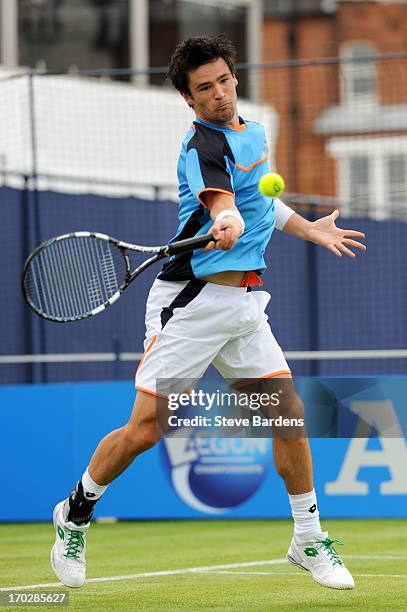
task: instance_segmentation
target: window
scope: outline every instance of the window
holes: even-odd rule
[[[397,214],[402,213],[404,217],[407,216],[407,154],[394,154],[385,156],[386,173],[388,184],[388,198],[391,211]]]
[[[19,50],[19,61],[20,65],[57,70],[63,70],[71,68],[119,68],[128,66],[128,0],[68,0],[18,0]]]
[[[337,186],[336,193],[341,212],[346,215],[369,217],[377,219],[383,219],[393,217],[407,219],[407,136],[384,136],[382,137],[343,138],[332,138],[327,144],[327,153],[337,161],[336,169]]]
[[[352,156],[348,157],[349,191],[349,196],[351,201],[352,213],[359,214],[367,213],[369,207],[370,185],[369,175],[370,173],[370,161],[368,156],[362,155]]]
[[[376,69],[374,61],[362,61],[357,58],[364,58],[374,55],[376,52],[375,46],[371,43],[357,42],[353,43],[348,43],[343,46],[341,56],[347,58],[351,58],[355,61],[344,62],[341,66],[341,98],[343,103],[350,104],[372,102],[376,102]]]

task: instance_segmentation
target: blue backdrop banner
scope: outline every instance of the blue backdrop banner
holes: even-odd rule
[[[50,520],[55,503],[66,496],[83,472],[96,445],[105,434],[127,423],[135,394],[132,382],[0,386],[1,434],[0,474],[1,481],[0,521]],[[258,517],[290,517],[290,511],[285,489],[273,466],[271,440],[266,438],[210,438],[191,435],[183,438],[168,438],[140,457],[110,488],[97,507],[96,516],[141,519],[223,517],[227,518]],[[298,377],[297,388],[305,403],[307,422],[311,424],[327,404],[326,399],[333,392],[352,417],[353,438],[329,438],[333,431],[325,429],[320,438],[311,439],[314,460],[316,483],[321,515],[327,517],[407,517],[407,449],[405,437],[405,398],[407,394],[407,377],[387,377],[349,382],[345,392],[336,379],[311,379]],[[384,429],[382,414],[391,415],[391,423],[386,417]]]

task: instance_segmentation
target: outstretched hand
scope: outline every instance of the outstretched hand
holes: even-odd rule
[[[331,251],[338,257],[342,257],[342,252],[350,257],[355,258],[355,253],[349,247],[355,248],[361,251],[365,251],[367,246],[353,238],[364,238],[365,234],[355,230],[350,230],[339,228],[334,224],[339,215],[339,211],[335,210],[334,212],[311,223],[306,233],[306,239],[316,244],[324,247]]]

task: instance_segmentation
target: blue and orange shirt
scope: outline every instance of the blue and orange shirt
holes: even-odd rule
[[[258,183],[261,177],[269,171],[268,160],[268,150],[264,129],[260,124],[239,118],[240,128],[219,127],[197,118],[188,132],[183,142],[178,164],[179,194],[179,226],[173,241],[180,240],[207,233],[213,224],[209,210],[205,205],[205,193],[209,191],[225,192],[234,196],[236,205],[245,222],[245,232],[230,251],[213,250],[205,253],[202,249],[172,257],[164,266],[158,278],[162,280],[188,280],[228,270],[249,271],[260,273],[266,269],[264,253],[275,225],[275,214],[274,199],[263,196],[258,189]]]

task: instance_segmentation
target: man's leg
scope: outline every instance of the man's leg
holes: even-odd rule
[[[226,287],[212,285],[198,279],[182,282],[161,281],[156,279],[150,291],[147,304],[145,352],[136,373],[136,387],[139,389],[131,417],[127,425],[112,432],[100,442],[85,473],[68,499],[59,503],[54,511],[54,520],[57,536],[52,555],[52,564],[57,575],[67,586],[81,586],[85,580],[85,537],[95,504],[110,483],[130,465],[136,456],[155,445],[168,427],[167,401],[144,392],[148,389],[152,394],[159,388],[165,396],[168,392],[160,387],[166,380],[171,390],[174,380],[181,384],[179,391],[186,388],[183,384],[200,378],[228,338],[235,333],[236,327],[234,311],[239,310],[239,300],[246,292],[246,288]]]
[[[157,404],[164,401],[140,391],[138,391],[129,422],[124,426],[108,434],[99,444],[91,460],[88,468],[68,499],[60,502],[54,510],[54,523],[56,531],[56,541],[51,553],[52,566],[58,578],[67,586],[76,587],[82,586],[86,576],[85,553],[87,532],[95,505],[110,483],[126,469],[139,454],[155,445],[160,440],[160,433],[157,424]]]
[[[328,534],[321,531],[316,496],[313,486],[312,464],[310,448],[307,440],[305,428],[297,420],[305,418],[303,405],[295,390],[290,371],[282,350],[274,337],[264,312],[270,296],[266,292],[257,291],[249,294],[242,303],[242,320],[249,321],[248,315],[252,313],[252,329],[247,329],[242,325],[240,336],[232,339],[222,347],[213,363],[224,377],[233,381],[234,388],[249,395],[254,393],[256,405],[261,394],[265,393],[270,399],[269,405],[261,410],[265,416],[271,418],[292,418],[297,425],[288,427],[274,427],[272,433],[275,465],[279,474],[284,480],[288,493],[294,520],[294,536],[288,554],[288,559],[298,566],[311,572],[314,579],[321,584],[335,588],[353,588],[354,584],[352,578],[333,548],[333,541],[328,538]],[[277,396],[279,401],[275,402]]]
[[[288,494],[294,521],[294,534],[287,556],[288,560],[305,570],[310,571],[314,579],[323,586],[340,589],[354,588],[354,580],[333,547],[334,541],[328,538],[328,532],[322,532],[320,521],[316,495],[313,483],[313,473],[311,452],[305,429],[285,428],[280,432],[273,431],[273,450],[275,466],[278,473],[284,480]],[[304,408],[301,400],[296,393],[292,380],[280,381],[283,390],[278,411],[284,418],[297,419],[304,419]]]
[[[293,439],[277,437],[273,439],[273,453],[275,466],[279,475],[284,479],[287,491],[291,495],[301,495],[313,489],[313,481],[312,458],[310,446],[307,437],[302,437]]]
[[[277,473],[283,478],[288,493],[294,520],[294,535],[298,538],[307,539],[321,533],[316,496],[314,489],[312,460],[311,451],[307,437],[305,427],[296,427],[290,426],[273,430],[273,449],[274,461]],[[289,375],[283,375],[277,379],[267,381],[270,394],[276,391],[277,387],[281,387],[280,401],[272,416],[279,415],[294,420],[304,419],[304,406],[296,392],[292,379]]]

